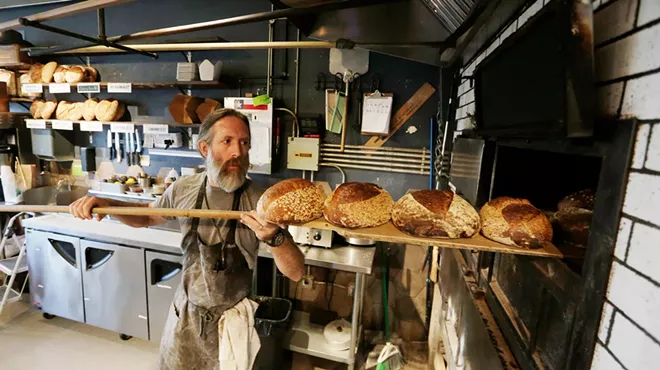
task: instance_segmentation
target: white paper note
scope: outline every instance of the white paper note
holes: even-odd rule
[[[272,141],[269,128],[264,126],[253,125],[250,127],[251,133],[251,147],[249,152],[250,158],[250,163],[254,165],[261,165],[269,163],[271,160],[271,141]]]
[[[73,123],[72,121],[58,120],[51,120],[51,124],[53,129],[62,130],[69,130],[69,131],[73,130]]]
[[[82,131],[95,132],[102,132],[103,130],[103,126],[102,122],[96,121],[81,121],[80,124],[80,130]]]
[[[363,134],[375,134],[388,135],[390,126],[393,98],[392,96],[366,96],[364,98],[362,122],[362,126],[361,130]]]
[[[51,94],[60,93],[70,93],[71,91],[70,84],[66,83],[50,83],[49,86],[49,91]]]

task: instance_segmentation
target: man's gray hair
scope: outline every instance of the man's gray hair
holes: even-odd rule
[[[200,127],[198,141],[203,141],[210,145],[213,137],[213,127],[216,122],[224,118],[229,117],[234,117],[239,119],[245,123],[249,134],[251,139],[251,136],[249,122],[248,118],[242,113],[234,109],[228,108],[221,108],[214,111],[205,117]]]

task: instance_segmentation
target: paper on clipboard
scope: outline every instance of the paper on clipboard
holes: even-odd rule
[[[388,135],[389,133],[393,101],[393,97],[392,93],[384,94],[377,91],[372,94],[365,94],[363,104],[361,133],[364,135]]]

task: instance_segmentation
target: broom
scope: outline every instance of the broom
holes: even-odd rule
[[[385,332],[386,345],[381,351],[377,361],[378,362],[376,370],[398,370],[403,368],[404,361],[399,348],[390,342],[389,314],[388,303],[389,268],[389,261],[381,244],[380,253],[381,257],[382,273],[383,301],[384,318],[385,322],[384,326]],[[388,244],[388,254],[390,248]]]

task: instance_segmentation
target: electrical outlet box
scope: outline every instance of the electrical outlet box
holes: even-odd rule
[[[318,171],[319,156],[320,148],[320,138],[311,138],[289,137],[288,140],[287,165],[287,169]]]

